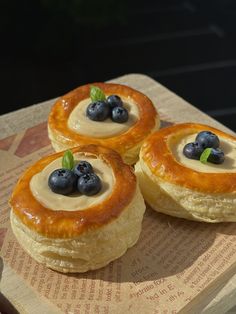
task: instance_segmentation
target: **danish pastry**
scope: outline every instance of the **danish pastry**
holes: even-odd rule
[[[57,151],[61,151],[72,147],[90,144],[100,145],[111,148],[118,152],[126,163],[133,164],[137,161],[140,148],[146,136],[160,127],[160,120],[152,102],[149,98],[140,92],[127,86],[117,84],[105,83],[96,83],[82,86],[61,97],[53,106],[48,119],[48,132],[53,148]],[[105,102],[112,106],[117,104],[119,108],[112,108],[112,114],[108,113],[107,107],[104,103],[98,108],[97,104],[92,105],[91,87],[94,87],[100,89],[106,98]],[[94,115],[97,108],[97,116]]]
[[[205,125],[189,123],[172,126],[153,133],[147,138],[142,147],[140,153],[140,159],[135,168],[139,180],[142,193],[148,204],[155,210],[173,216],[194,220],[209,222],[236,221],[236,137],[225,133],[212,127]]]
[[[91,145],[71,149],[75,160],[89,163],[94,172],[92,177],[99,176],[102,186],[97,190],[95,195],[85,191],[85,195],[78,192],[65,195],[59,191],[51,190],[48,184],[52,178],[51,174],[59,171],[59,177],[63,175],[63,170],[59,170],[62,159],[63,152],[56,153],[41,159],[27,170],[19,180],[10,199],[11,213],[11,224],[13,232],[21,245],[34,259],[52,269],[62,272],[84,272],[102,267],[124,254],[128,248],[135,244],[141,231],[141,225],[145,207],[144,201],[137,184],[136,178],[132,168],[124,163],[118,153],[110,149],[93,145]],[[87,178],[88,174],[80,176],[78,181],[82,178]]]

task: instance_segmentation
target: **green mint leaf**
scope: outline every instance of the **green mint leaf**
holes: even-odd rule
[[[72,152],[69,150],[67,150],[64,154],[62,160],[62,167],[66,169],[72,170],[74,167],[74,158]]]
[[[106,99],[106,97],[102,90],[99,87],[91,85],[90,90],[90,97],[92,101],[93,102],[98,101],[102,101]]]
[[[208,157],[210,156],[212,148],[205,148],[200,157],[200,162],[205,163],[203,164],[207,163]]]

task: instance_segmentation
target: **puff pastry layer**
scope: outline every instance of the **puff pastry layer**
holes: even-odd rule
[[[100,203],[83,210],[73,211],[65,211],[61,210],[57,211],[46,208],[35,199],[30,190],[30,181],[33,175],[39,172],[52,161],[63,155],[63,151],[43,158],[27,170],[19,180],[14,190],[11,198],[9,202],[12,208],[11,213],[11,222],[12,228],[18,240],[23,247],[33,258],[51,268],[61,272],[82,272],[103,267],[111,261],[123,255],[127,249],[135,244],[141,231],[141,225],[143,216],[145,209],[145,204],[136,181],[136,178],[131,167],[123,163],[122,159],[116,152],[106,148],[93,145],[86,146],[72,149],[73,153],[80,152],[95,156],[96,158],[100,158],[112,168],[115,178],[115,182],[111,194]]]
[[[147,138],[142,147],[140,153],[140,159],[135,168],[140,184],[141,190],[144,198],[151,207],[157,211],[171,215],[188,219],[210,222],[232,221],[236,221],[236,173],[234,167],[232,167],[232,172],[216,172],[204,172],[201,166],[201,171],[187,167],[184,163],[180,163],[176,158],[173,152],[173,146],[177,145],[184,137],[206,130],[213,132],[230,145],[236,145],[236,137],[225,133],[209,126],[191,123],[185,123],[166,128],[154,133]],[[225,159],[228,158],[226,153]]]
[[[113,149],[120,153],[124,161],[129,164],[133,164],[137,161],[140,148],[145,138],[152,132],[160,127],[160,121],[159,116],[155,109],[153,104],[149,98],[140,92],[127,86],[117,84],[105,83],[94,83],[82,86],[61,97],[54,105],[50,113],[48,120],[48,132],[53,148],[57,151],[64,150],[72,147],[90,144],[102,145]],[[76,106],[83,100],[89,98],[91,84],[100,87],[106,95],[113,94],[119,95],[122,98],[131,98],[137,105],[139,112],[139,117],[133,126],[125,132],[112,137],[102,138],[96,138],[79,134],[68,127],[68,120],[71,113]],[[101,127],[103,126],[101,121]]]

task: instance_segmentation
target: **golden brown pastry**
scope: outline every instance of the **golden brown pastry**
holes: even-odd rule
[[[152,102],[149,98],[140,92],[124,85],[103,83],[86,84],[78,88],[61,97],[54,105],[48,119],[48,132],[53,148],[57,151],[61,151],[72,147],[93,144],[105,146],[113,149],[120,153],[124,161],[129,164],[133,164],[137,161],[140,148],[146,136],[160,127],[160,120]],[[127,122],[123,123],[115,123],[109,118],[104,121],[91,121],[86,115],[86,107],[91,103],[90,94],[90,89],[92,85],[99,87],[104,93],[107,96],[114,94],[119,96],[124,103],[124,107],[129,111],[129,118]]]
[[[145,205],[134,175],[132,168],[124,163],[119,155],[114,151],[107,148],[91,145],[72,149],[74,157],[80,160],[88,160],[93,166],[96,173],[100,176],[102,183],[102,190],[97,194],[92,196],[78,195],[60,195],[52,192],[48,187],[47,182],[49,173],[60,165],[63,152],[44,157],[26,171],[19,180],[10,199],[11,211],[11,223],[12,229],[17,239],[24,249],[37,261],[55,270],[62,272],[83,272],[102,267],[125,253],[127,249],[135,244],[141,231],[141,225],[145,209]]]
[[[236,221],[236,137],[225,133],[209,126],[191,123],[186,123],[173,126],[166,128],[154,133],[147,138],[140,151],[140,159],[135,168],[139,180],[142,193],[144,198],[151,207],[157,211],[174,216],[195,220],[210,222],[232,221]],[[209,131],[217,135],[220,141],[220,147],[223,151],[225,155],[225,159],[223,163],[219,164],[214,164],[209,162],[203,163],[197,160],[187,158],[183,153],[183,149],[187,143],[194,142],[197,134],[203,131]]]

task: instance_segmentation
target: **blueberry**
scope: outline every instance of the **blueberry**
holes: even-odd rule
[[[116,95],[110,95],[107,99],[107,101],[111,108],[114,109],[112,108],[119,106],[117,107],[122,107],[123,105],[123,103],[120,97]]]
[[[218,148],[220,143],[219,138],[213,133],[209,131],[203,131],[199,133],[198,134],[195,140],[197,142],[204,148]]]
[[[110,108],[108,103],[104,101],[95,101],[97,102],[93,102],[87,107],[86,114],[89,119],[96,121],[103,121],[108,118],[108,117],[110,113]]]
[[[74,168],[74,173],[78,176],[80,177],[81,176],[87,173],[91,173],[93,172],[93,168],[91,164],[89,162],[85,161],[80,161]]]
[[[187,158],[199,160],[202,153],[204,149],[198,142],[192,142],[187,144],[186,144],[183,149],[183,153]]]
[[[209,162],[216,164],[222,164],[224,161],[225,160],[224,153],[220,148],[213,148],[212,147],[211,152],[207,160]]]
[[[61,168],[62,169],[57,169],[53,171],[50,175],[48,179],[48,185],[53,192],[59,194],[67,195],[75,191],[76,189],[77,177],[73,171],[67,169]]]
[[[102,186],[100,178],[94,173],[88,173],[78,178],[77,188],[80,193],[85,195],[90,196],[97,194],[101,189]]]
[[[119,123],[123,123],[127,121],[129,117],[128,112],[124,107],[114,107],[112,110],[111,115],[111,119],[115,122]]]

